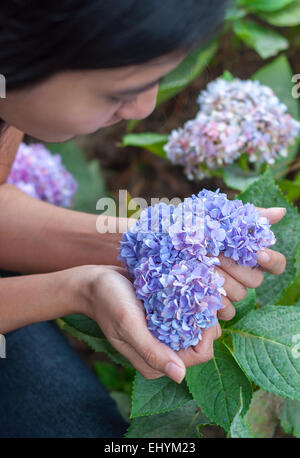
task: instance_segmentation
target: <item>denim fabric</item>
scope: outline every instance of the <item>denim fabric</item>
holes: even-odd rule
[[[85,363],[79,357],[53,322],[45,322],[28,326],[10,333],[6,334],[6,359],[0,359],[0,438],[17,437],[103,437],[107,438],[122,437],[126,431],[128,425],[119,414],[114,401]]]

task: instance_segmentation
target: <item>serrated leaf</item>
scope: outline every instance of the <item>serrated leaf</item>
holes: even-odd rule
[[[300,402],[288,399],[284,403],[280,416],[281,425],[283,429],[287,434],[291,434],[300,439]]]
[[[65,323],[63,327],[64,330],[70,332],[73,336],[86,343],[96,352],[103,352],[107,354],[115,363],[123,365],[128,367],[132,367],[129,361],[116,350],[109,342],[106,338],[101,338],[92,336],[81,332],[72,327]]]
[[[269,168],[267,168],[264,174],[244,192],[237,197],[245,203],[250,202],[259,207],[269,208],[270,207],[286,207],[287,213],[280,222],[272,226],[272,231],[274,232],[277,242],[271,248],[280,252],[285,255],[287,263],[284,273],[278,276],[272,275],[266,272],[264,281],[262,285],[256,289],[257,299],[258,303],[263,306],[276,303],[293,280],[295,276],[295,271],[294,260],[296,252],[300,239],[300,216],[296,208],[290,203],[287,200],[275,183]]]
[[[283,8],[293,2],[293,0],[238,0],[237,3],[239,6],[243,6],[248,7],[248,9],[254,12],[264,11],[266,12],[270,12],[279,10]]]
[[[237,360],[249,378],[260,387],[266,391],[282,396],[300,400],[300,359],[295,349],[294,336],[300,334],[300,307],[294,306],[267,306],[251,312],[239,321],[228,331],[232,333],[234,353]]]
[[[180,408],[170,412],[152,416],[135,418],[132,422],[125,436],[128,438],[197,438],[198,437],[197,425],[209,423],[209,421],[205,415],[197,408],[196,404],[193,400],[190,401]]]
[[[293,2],[288,5],[284,8],[278,11],[268,13],[268,14],[263,13],[258,15],[263,19],[272,25],[280,27],[289,27],[296,26],[300,24],[300,0],[293,0]]]
[[[227,322],[225,322],[224,327],[229,327],[231,326],[238,321],[247,314],[254,309],[256,302],[256,293],[254,289],[247,288],[247,296],[242,300],[238,302],[233,302],[233,305],[236,311],[236,313],[233,319]]]
[[[166,143],[167,143],[168,139],[168,135],[163,135],[154,133],[150,133],[144,132],[146,133],[129,134],[125,135],[122,140],[122,146],[134,146],[144,148],[161,157],[166,158],[166,154],[163,148]]]
[[[241,19],[233,23],[233,30],[237,37],[245,43],[249,47],[255,50],[259,54],[261,58],[266,59],[273,56],[277,55],[281,51],[288,49],[289,46],[289,42],[286,38],[275,31],[267,28],[262,25],[250,20]]]
[[[141,374],[137,373],[134,383],[132,398],[132,411],[131,418],[168,412],[176,409],[180,407],[191,400],[192,398],[186,386],[185,382],[178,384],[166,377],[162,377],[154,380],[146,380]]]
[[[250,403],[252,392],[251,384],[238,365],[229,349],[220,341],[215,341],[214,346],[214,358],[208,362],[191,367],[187,369],[186,381],[189,389],[194,399],[203,412],[214,422],[228,431],[238,409],[240,398],[240,387],[245,401],[244,406],[245,412]]]

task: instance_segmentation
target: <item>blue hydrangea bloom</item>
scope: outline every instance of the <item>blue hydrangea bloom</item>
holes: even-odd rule
[[[202,331],[217,323],[216,313],[222,306],[222,295],[227,295],[223,288],[224,280],[214,267],[221,264],[217,256],[221,253],[242,265],[257,266],[257,252],[274,244],[276,240],[267,219],[262,217],[254,205],[248,203],[244,205],[240,200],[229,200],[225,194],[204,189],[197,195],[193,195],[185,200],[176,207],[162,203],[149,207],[142,212],[140,218],[123,236],[120,247],[119,256],[133,276],[133,282],[138,299],[143,301],[149,330],[161,341],[175,350],[197,345],[202,337]]]

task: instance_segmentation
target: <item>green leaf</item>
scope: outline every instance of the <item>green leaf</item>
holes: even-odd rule
[[[162,377],[154,380],[146,380],[141,374],[137,373],[134,383],[132,398],[132,409],[131,418],[135,417],[151,415],[170,411],[180,407],[192,399],[190,394],[186,386],[185,382],[178,384],[166,377]]]
[[[300,119],[299,112],[299,101],[292,96],[293,83],[292,81],[293,71],[286,56],[282,55],[277,58],[257,71],[251,78],[260,82],[261,84],[269,86],[275,93],[282,103],[286,105],[289,113],[296,119]],[[278,159],[272,167],[272,171],[275,176],[285,171],[289,164],[297,155],[299,144],[299,140],[289,148],[289,153],[287,158]]]
[[[253,21],[241,19],[242,20],[235,21],[233,25],[233,30],[236,35],[241,40],[249,47],[255,50],[259,54],[261,58],[266,59],[272,56],[276,55],[281,51],[288,49],[289,45],[289,42],[286,38],[275,31],[267,28]]]
[[[199,438],[197,426],[200,424],[205,424],[210,423],[206,416],[198,409],[194,400],[190,401],[180,408],[170,412],[152,416],[135,418],[132,422],[125,436],[125,437],[129,438]]]
[[[292,96],[293,81],[292,81],[293,71],[287,58],[284,54],[280,56],[258,70],[252,77],[253,80],[258,80],[262,84],[270,87],[275,93],[282,103],[286,105],[290,114],[296,119],[299,119],[299,101]]]
[[[244,17],[247,15],[247,11],[245,9],[239,8],[232,4],[227,10],[225,18],[226,21],[233,21]]]
[[[229,437],[234,438],[254,438],[254,436],[242,414],[243,408],[243,401],[242,392],[240,395],[240,406],[234,418],[230,427]]]
[[[263,19],[272,25],[281,27],[289,27],[296,26],[300,24],[300,0],[295,0],[284,8],[284,9],[266,14],[263,13],[258,15]]]
[[[242,300],[238,302],[233,302],[234,307],[236,311],[236,313],[235,317],[231,320],[227,322],[225,322],[224,327],[229,327],[231,326],[238,321],[247,314],[254,309],[256,302],[256,293],[254,289],[247,288],[247,296]]]
[[[287,261],[287,265],[284,273],[279,276],[272,275],[266,272],[263,284],[256,289],[257,300],[260,305],[274,304],[280,299],[285,290],[291,283],[294,279],[295,273],[294,259],[300,239],[300,217],[296,208],[290,203],[289,203],[275,183],[269,168],[267,168],[264,174],[244,192],[237,197],[245,203],[250,202],[257,206],[266,208],[278,206],[286,208],[287,212],[280,222],[272,226],[272,231],[274,232],[277,242],[271,248],[280,252],[285,255]]]
[[[100,338],[104,338],[105,336],[96,322],[86,316],[82,314],[73,314],[63,317],[62,320],[67,324],[75,329],[80,332],[88,335],[94,337]]]
[[[192,51],[174,70],[164,77],[160,84],[157,99],[157,105],[173,97],[181,91],[197,77],[207,66],[218,49],[218,40],[214,40],[205,47],[201,46]]]
[[[73,209],[91,213],[96,213],[96,203],[99,198],[107,195],[103,179],[101,176],[100,168],[98,160],[87,162],[82,152],[72,140],[64,143],[56,143],[46,144],[47,148],[54,154],[60,154],[63,163],[66,168],[75,178],[78,184],[78,188],[75,194],[74,199]]]
[[[132,367],[129,361],[116,350],[109,342],[106,338],[101,338],[92,336],[81,332],[72,327],[65,323],[63,326],[63,330],[70,332],[73,336],[77,338],[81,341],[86,343],[96,352],[103,352],[107,354],[115,363],[123,365],[128,367]]]
[[[194,399],[203,412],[214,422],[228,431],[237,411],[240,399],[240,387],[245,401],[244,407],[244,411],[246,411],[250,403],[252,392],[251,384],[238,365],[229,349],[220,341],[215,341],[214,346],[214,358],[206,363],[187,368],[186,380],[189,389]]]
[[[265,12],[270,12],[279,10],[283,8],[293,2],[293,0],[238,0],[237,5],[246,7],[250,10],[254,12],[264,11]]]
[[[221,78],[225,80],[225,81],[229,81],[229,82],[234,80],[234,75],[233,77],[232,73],[227,70],[225,70],[221,76]]]
[[[300,402],[288,399],[285,401],[280,415],[281,425],[283,429],[287,434],[291,434],[300,439]]]
[[[250,379],[257,385],[266,391],[282,396],[294,399],[300,399],[300,358],[298,358],[297,347],[295,343],[295,335],[300,335],[300,306],[267,306],[251,312],[239,321],[228,330],[232,333],[234,354],[238,362]]]
[[[300,198],[300,183],[295,181],[292,181],[287,179],[283,179],[278,182],[278,186],[279,186],[281,190],[290,202],[294,202]]]
[[[246,171],[242,169],[238,164],[234,163],[224,167],[223,170],[224,181],[229,188],[238,190],[243,191],[256,180],[260,177],[256,172],[252,171]]]
[[[122,142],[122,146],[134,146],[144,148],[161,157],[166,158],[166,153],[163,148],[166,143],[167,143],[168,139],[168,135],[164,135],[153,133],[138,133],[136,134],[128,134],[123,137]]]
[[[295,261],[295,266],[296,272],[295,279],[285,291],[283,295],[280,299],[279,301],[280,305],[292,305],[299,301],[300,297],[300,244],[299,244],[296,252]]]
[[[101,382],[105,387],[108,390],[114,390],[119,391],[121,387],[119,368],[111,364],[104,362],[96,361],[93,367],[95,371],[97,376]]]
[[[115,401],[117,405],[118,409],[125,421],[129,422],[130,420],[131,400],[129,395],[125,393],[116,391],[113,391],[109,393],[110,395]]]

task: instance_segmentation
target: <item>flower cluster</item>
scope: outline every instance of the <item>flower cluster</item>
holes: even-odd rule
[[[168,157],[172,163],[184,166],[185,172],[189,179],[199,179],[209,174],[209,169],[215,169],[231,163],[244,153],[248,154],[250,162],[265,163],[272,165],[276,159],[287,156],[289,147],[300,133],[300,123],[294,119],[288,114],[286,105],[282,104],[271,88],[263,85],[256,81],[235,79],[229,82],[220,77],[209,84],[199,97],[200,110],[195,119],[189,121],[181,128],[172,131],[165,148]]]
[[[217,321],[216,314],[222,306],[222,294],[227,295],[223,287],[224,279],[214,268],[221,263],[217,257],[221,253],[234,259],[238,264],[257,267],[257,252],[274,244],[276,240],[267,219],[261,216],[253,204],[248,203],[244,205],[240,200],[229,200],[225,194],[204,189],[197,196],[193,195],[185,200],[176,207],[162,203],[149,207],[142,212],[140,218],[123,236],[118,257],[124,261],[133,278],[137,296],[144,304],[148,327],[157,338],[175,350],[195,345],[201,340],[202,331],[214,325]]]
[[[47,150],[43,144],[35,143],[28,145],[21,143],[18,149],[15,160],[7,180],[7,182],[16,186],[23,191],[31,196],[39,199],[63,207],[70,207],[72,204],[73,197],[77,187],[77,183],[73,177],[62,164],[60,155],[53,155]]]

